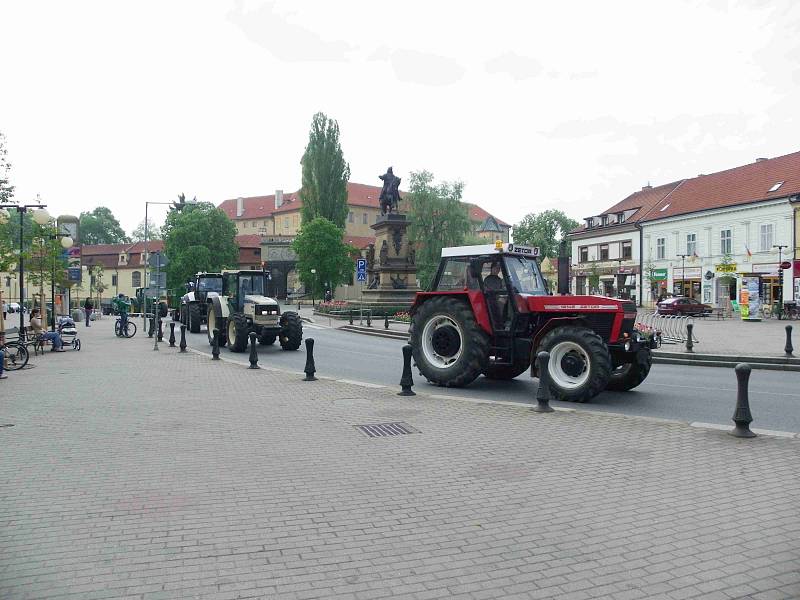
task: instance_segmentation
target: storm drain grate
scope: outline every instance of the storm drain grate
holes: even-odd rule
[[[355,425],[356,428],[370,438],[392,436],[419,433],[421,432],[404,422],[395,422],[391,423]]]

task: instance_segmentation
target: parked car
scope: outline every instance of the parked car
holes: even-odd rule
[[[657,303],[657,313],[664,315],[695,316],[702,316],[712,313],[712,306],[704,304],[694,299],[686,297],[672,297]]]
[[[4,312],[11,313],[17,313],[20,311],[20,307],[19,303],[13,302],[8,302],[4,307]]]

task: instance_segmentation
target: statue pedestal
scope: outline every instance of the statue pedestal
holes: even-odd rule
[[[416,277],[415,254],[408,241],[407,230],[409,223],[405,215],[390,213],[379,217],[377,222],[371,226],[376,236],[374,263],[368,271],[368,285],[377,279],[377,286],[373,289],[363,289],[363,303],[375,308],[386,307],[396,307],[400,310],[405,307],[410,307],[414,300],[415,294],[419,290]]]

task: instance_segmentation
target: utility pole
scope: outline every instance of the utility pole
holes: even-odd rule
[[[782,320],[783,299],[783,270],[781,265],[782,263],[782,250],[788,247],[788,245],[778,245],[780,244],[771,246],[774,248],[778,248],[779,252],[778,271],[779,284],[780,292],[780,297],[777,303],[777,316],[778,320]],[[775,300],[773,296],[773,305],[775,304]]]

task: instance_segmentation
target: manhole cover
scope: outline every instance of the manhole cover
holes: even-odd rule
[[[370,438],[383,437],[420,433],[420,431],[404,422],[395,422],[391,423],[355,425],[356,428]]]

